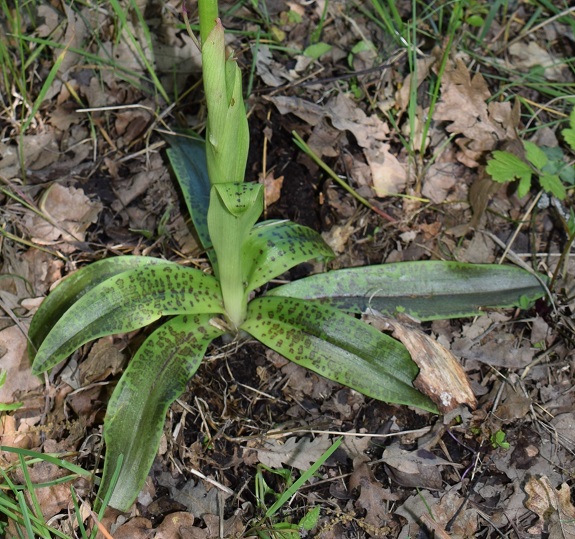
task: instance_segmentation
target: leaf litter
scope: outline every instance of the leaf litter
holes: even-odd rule
[[[253,480],[257,463],[301,473],[319,458],[337,432],[347,433],[345,442],[291,503],[295,523],[308,503],[323,505],[315,537],[409,537],[434,532],[437,537],[473,537],[490,532],[573,537],[574,397],[572,302],[568,299],[553,313],[488,313],[479,319],[421,325],[422,340],[440,343],[442,351],[425,348],[429,361],[457,360],[456,380],[448,383],[451,392],[460,382],[470,408],[458,407],[439,418],[375,402],[252,347],[214,352],[190,384],[190,393],[170,410],[164,443],[145,491],[129,515],[107,514],[103,524],[117,537],[218,537],[240,537],[256,515]],[[505,244],[516,230],[510,223],[523,219],[526,203],[487,179],[483,170],[488,153],[503,146],[517,153],[518,130],[526,126],[522,99],[501,100],[488,69],[516,70],[524,74],[540,68],[546,81],[571,81],[561,49],[548,46],[551,33],[569,32],[559,23],[521,39],[521,11],[508,29],[518,39],[489,67],[460,52],[447,58],[427,140],[420,138],[429,109],[429,79],[438,74],[440,53],[431,48],[416,60],[418,77],[412,85],[405,55],[391,64],[368,45],[390,52],[393,40],[360,12],[336,2],[328,3],[321,39],[327,52],[317,60],[305,55],[306,40],[320,19],[325,3],[278,2],[268,2],[279,40],[303,53],[292,55],[252,42],[243,50],[239,37],[232,43],[248,63],[255,54],[254,94],[250,99],[253,132],[268,132],[267,165],[261,163],[263,141],[254,137],[249,171],[269,182],[268,216],[285,218],[282,201],[290,198],[297,220],[312,218],[338,247],[334,267],[441,256],[484,262],[498,260],[500,248],[476,230],[489,230]],[[2,192],[2,238],[1,323],[2,369],[8,371],[0,402],[23,401],[24,407],[1,417],[1,445],[58,452],[80,452],[79,462],[89,470],[98,466],[101,420],[113,383],[140,334],[99,340],[51,376],[45,390],[28,373],[24,332],[38,300],[55,282],[81,265],[111,254],[149,253],[202,265],[193,235],[182,231],[184,219],[153,131],[160,110],[172,122],[166,103],[151,91],[147,70],[126,37],[115,39],[110,12],[83,6],[80,11],[43,6],[36,35],[72,45],[85,43],[93,28],[100,28],[100,44],[92,50],[104,63],[113,60],[124,69],[98,69],[79,52],[67,52],[59,74],[27,132],[20,135],[4,114],[0,118],[5,135],[0,142],[0,176],[10,196]],[[199,71],[198,52],[179,28],[177,4],[171,2],[149,22],[154,29],[151,49],[143,38],[139,42],[168,92],[189,89]],[[559,253],[563,237],[551,208],[533,215],[533,223],[518,232],[510,249],[517,254]],[[293,128],[360,193],[394,218],[394,223],[382,221],[320,176],[318,168],[292,146]],[[71,506],[68,486],[41,498],[41,510],[64,520]],[[194,92],[177,113],[193,126],[202,122],[201,96]],[[255,14],[244,4],[230,23],[238,29]],[[38,466],[39,481],[56,480],[59,469]],[[412,125],[408,119],[412,86],[420,99]],[[493,446],[492,436],[503,429],[510,449]],[[401,139],[427,152],[414,158]],[[135,18],[124,31],[144,36]],[[570,263],[563,279],[566,292],[575,270]],[[14,462],[14,454],[1,452],[2,467]],[[12,111],[23,106],[23,99],[13,95]],[[543,97],[518,93],[523,100]],[[504,45],[494,30],[492,42]],[[214,484],[235,492],[231,497]]]

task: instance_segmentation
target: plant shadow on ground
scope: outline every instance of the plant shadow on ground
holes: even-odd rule
[[[300,473],[329,447],[327,431],[371,435],[349,436],[312,481],[293,498],[278,519],[298,523],[310,506],[321,505],[322,512],[313,537],[398,537],[450,533],[453,538],[494,534],[561,533],[570,538],[575,514],[568,492],[573,489],[574,450],[573,329],[569,291],[574,270],[571,265],[558,286],[558,312],[544,305],[528,312],[490,313],[478,320],[427,323],[423,327],[461,358],[480,403],[476,411],[460,410],[458,415],[445,419],[368,399],[298,367],[255,344],[224,344],[211,350],[185,394],[170,410],[160,451],[146,488],[129,516],[110,511],[102,522],[115,536],[136,537],[155,527],[157,537],[201,537],[234,536],[267,531],[262,509],[255,495],[254,479],[258,462]],[[442,256],[487,263],[498,259],[515,230],[512,252],[537,255],[535,266],[552,272],[567,241],[561,214],[552,206],[525,213],[532,200],[517,200],[512,191],[486,185],[472,159],[484,160],[489,150],[481,136],[451,131],[462,143],[458,147],[441,126],[431,131],[424,156],[403,142],[417,139],[417,127],[408,110],[386,108],[388,99],[397,100],[409,69],[406,55],[391,67],[350,78],[338,77],[344,71],[374,68],[386,60],[364,45],[350,52],[362,39],[351,32],[349,20],[333,11],[323,29],[322,41],[335,43],[346,54],[322,57],[324,71],[318,78],[336,81],[270,91],[271,74],[289,79],[295,61],[288,53],[276,52],[258,67],[250,103],[251,150],[247,179],[256,179],[264,170],[270,181],[270,202],[275,188],[282,196],[267,209],[267,218],[287,218],[323,232],[339,253],[334,268]],[[42,106],[41,117],[48,120],[44,130],[34,123],[21,140],[3,116],[2,177],[7,179],[2,204],[3,238],[1,273],[19,277],[2,279],[3,346],[16,352],[21,344],[9,313],[26,320],[35,305],[20,302],[42,294],[61,276],[93,260],[116,254],[152,254],[203,267],[193,236],[187,231],[181,202],[159,153],[141,153],[161,137],[144,138],[154,116],[144,109],[92,113],[90,123],[72,111],[79,106],[63,86]],[[101,465],[99,431],[111,387],[143,336],[139,334],[104,339],[83,349],[70,364],[52,374],[48,390],[23,377],[5,392],[9,400],[21,400],[25,406],[2,417],[2,445],[76,453],[76,462],[89,471]],[[564,102],[550,112],[539,113],[539,104],[558,93],[561,84],[574,82],[568,68],[552,86],[538,69],[531,84],[516,90],[523,107],[523,127],[536,112],[541,142],[571,110]],[[392,174],[363,144],[361,130],[373,137],[373,116],[382,117],[390,131],[376,149],[397,159],[404,173],[395,186],[414,198],[374,197],[372,175]],[[85,106],[142,104],[156,108],[150,96],[109,78],[93,83],[71,78]],[[392,219],[383,219],[348,196],[292,144],[293,129],[306,138],[314,135],[325,160]],[[526,80],[527,60],[517,54],[510,65],[493,64],[482,49],[474,49],[492,96],[513,86],[497,80]],[[266,14],[274,24],[259,24],[266,40],[275,26],[303,49],[305,28],[290,18],[288,4],[279,3]],[[285,110],[272,93],[323,106],[318,124],[305,121],[315,108]],[[48,518],[68,513],[70,489],[51,489],[48,495],[63,505],[40,504]],[[389,51],[391,42],[361,11],[353,13],[365,35]],[[433,86],[432,70],[419,86],[413,118],[423,118]],[[201,121],[201,95],[191,92],[175,115]],[[34,204],[44,194],[39,210],[57,226],[45,231],[22,201]],[[7,157],[18,146],[25,151],[26,179]],[[22,351],[4,357],[9,379],[18,369]],[[232,21],[238,28],[252,30],[254,11]],[[96,138],[97,160],[79,144],[86,137]],[[276,493],[285,488],[284,480],[268,472],[265,477]],[[290,281],[315,270],[308,263],[284,276]],[[499,12],[515,37],[525,28]],[[465,3],[470,15],[489,16],[473,3]],[[477,216],[475,232],[463,227],[473,218],[469,198]],[[427,27],[429,48],[422,51],[430,56],[436,41]],[[573,50],[553,51],[572,63]],[[399,5],[399,15],[408,21],[409,5]],[[91,491],[78,485],[76,490],[88,501]],[[355,100],[337,101],[337,94],[356,95]],[[314,10],[309,23],[317,25],[321,14]],[[535,33],[543,48],[550,37]],[[572,189],[562,208],[572,208]],[[15,461],[2,452],[2,466]],[[495,26],[486,34],[497,43]],[[20,243],[19,237],[49,251]],[[53,480],[38,473],[34,482]],[[250,52],[243,59],[249,72]],[[107,99],[96,99],[100,87]],[[419,70],[431,70],[422,60]],[[70,207],[82,209],[71,217]],[[545,506],[539,499],[556,500]]]

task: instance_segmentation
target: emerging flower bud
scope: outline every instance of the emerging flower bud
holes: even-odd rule
[[[202,45],[202,55],[204,78],[204,86],[208,110],[206,145],[206,151],[208,172],[211,183],[241,183],[244,179],[249,143],[249,133],[245,106],[243,101],[241,72],[233,55],[227,53],[224,38],[224,29],[218,18],[216,24]]]

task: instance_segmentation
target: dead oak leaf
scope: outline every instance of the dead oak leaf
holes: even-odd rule
[[[67,187],[54,183],[45,192],[40,200],[39,207],[44,216],[29,212],[26,219],[27,226],[32,232],[34,241],[40,244],[51,244],[57,241],[71,242],[84,241],[86,231],[91,224],[96,222],[98,215],[102,209],[102,204],[89,199],[80,188]],[[65,246],[63,250],[70,252],[75,248],[71,246]]]
[[[512,59],[512,65],[526,72],[537,66],[541,66],[543,69],[544,78],[551,81],[564,81],[563,69],[566,63],[560,63],[552,56],[550,52],[534,41],[530,41],[526,47],[524,43],[519,42],[513,43],[509,48],[509,53]]]
[[[449,122],[446,128],[449,133],[464,135],[456,141],[461,151],[458,155],[458,160],[469,167],[478,167],[478,160],[485,152],[493,150],[499,142],[511,140],[517,137],[515,130],[519,121],[519,112],[518,101],[513,108],[509,102],[500,103],[496,102],[486,103],[491,96],[486,81],[479,72],[472,77],[468,69],[460,58],[453,63],[449,63],[442,77],[441,88],[441,98],[434,112],[433,120]]]
[[[262,446],[256,448],[260,462],[268,467],[276,469],[281,468],[285,465],[293,467],[303,471],[308,470],[312,464],[319,460],[325,451],[329,448],[331,444],[327,436],[319,436],[315,439],[303,438],[298,439],[295,437],[288,438],[284,444],[276,439],[269,439],[264,441]]]

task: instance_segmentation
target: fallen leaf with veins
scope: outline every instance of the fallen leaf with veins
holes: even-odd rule
[[[442,473],[443,466],[448,465],[455,467],[461,467],[462,465],[448,461],[437,456],[430,451],[424,448],[419,448],[413,451],[402,449],[397,442],[386,448],[380,460],[386,464],[386,468],[390,476],[398,483],[403,486],[408,487],[426,488],[436,490],[441,489],[443,484]]]
[[[304,438],[298,439],[294,437],[289,438],[283,443],[276,439],[268,439],[264,441],[262,446],[253,448],[258,452],[259,461],[269,467],[277,469],[281,468],[285,465],[293,467],[305,472],[314,463],[319,460],[324,452],[330,447],[331,443],[327,436],[319,436],[314,439]]]
[[[100,202],[92,201],[86,196],[82,190],[54,183],[43,193],[39,206],[40,210],[49,220],[30,211],[26,214],[25,223],[33,235],[33,241],[41,245],[49,245],[57,241],[72,242],[84,241],[86,231],[90,225],[96,222],[99,214],[103,207]],[[69,245],[61,245],[60,250],[71,253],[76,247]]]

